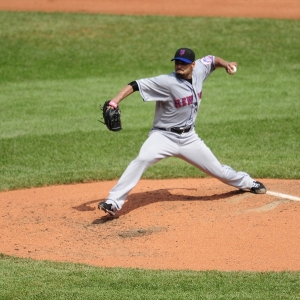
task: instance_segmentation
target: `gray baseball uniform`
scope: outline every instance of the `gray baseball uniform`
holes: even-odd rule
[[[221,164],[204,142],[197,134],[194,129],[195,123],[201,100],[203,83],[206,79],[214,70],[214,56],[210,55],[195,61],[195,65],[192,76],[192,83],[186,80],[179,78],[174,72],[168,75],[163,75],[151,78],[137,80],[140,93],[144,101],[156,101],[155,115],[153,125],[148,137],[142,146],[138,155],[129,165],[117,183],[109,193],[106,203],[111,204],[115,209],[120,210],[129,193],[136,185],[147,168],[156,162],[164,158],[173,156],[180,158],[193,165],[205,173],[218,179],[227,184],[240,189],[250,189],[254,181],[247,173],[234,171],[231,167]]]

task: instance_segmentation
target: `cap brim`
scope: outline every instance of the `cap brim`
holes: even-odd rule
[[[173,58],[171,61],[178,60],[191,64],[190,63],[194,62],[186,58],[178,57]]]

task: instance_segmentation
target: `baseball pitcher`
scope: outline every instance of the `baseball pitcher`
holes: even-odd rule
[[[224,68],[229,75],[233,75],[237,68],[237,62],[228,62],[218,56],[208,55],[195,61],[195,52],[188,48],[179,48],[172,59],[174,63],[174,70],[171,74],[137,80],[129,83],[112,99],[105,104],[105,111],[117,112],[115,117],[120,118],[119,103],[134,92],[138,91],[145,102],[156,101],[154,121],[148,137],[142,146],[138,155],[129,165],[117,183],[111,190],[105,202],[100,202],[98,208],[111,215],[115,215],[115,212],[121,209],[129,193],[136,185],[147,168],[165,157],[177,157],[186,161],[207,174],[216,178],[224,183],[239,189],[245,189],[256,194],[266,194],[266,188],[262,183],[255,180],[248,174],[244,172],[238,172],[226,165],[222,165],[200,137],[195,132],[195,123],[201,102],[203,83],[216,68]],[[108,128],[115,131],[121,129],[119,118],[116,130]]]

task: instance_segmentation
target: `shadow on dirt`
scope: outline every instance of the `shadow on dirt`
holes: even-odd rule
[[[200,196],[173,194],[170,192],[178,189],[160,189],[160,190],[138,193],[134,193],[129,195],[128,199],[125,203],[121,211],[117,211],[115,216],[106,215],[100,218],[93,221],[92,224],[102,224],[114,220],[123,215],[125,215],[141,207],[155,203],[159,202],[170,201],[176,202],[183,201],[212,201],[223,200],[245,192],[238,190],[236,190],[224,193],[216,194],[208,196]],[[97,203],[97,204],[101,201],[105,201],[105,199],[99,199],[87,202],[72,208],[83,212],[88,211],[92,211],[96,210],[94,204]],[[196,189],[184,189],[180,188],[179,190],[183,190],[187,191]]]
[[[216,194],[208,196],[196,196],[185,194],[186,195],[174,194],[171,191],[182,190],[186,191],[191,190],[196,190],[194,189],[185,189],[179,188],[181,189],[161,189],[153,191],[133,194],[129,195],[128,199],[125,203],[122,209],[118,214],[119,216],[124,215],[134,210],[144,206],[159,202],[170,201],[178,202],[181,201],[214,201],[221,200],[232,197],[245,192],[238,190],[236,190],[224,193]]]

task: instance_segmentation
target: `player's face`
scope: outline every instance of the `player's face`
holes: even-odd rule
[[[192,77],[192,73],[195,63],[195,62],[189,64],[185,62],[179,60],[175,60],[175,71],[176,75],[180,77],[180,78],[187,79],[191,79]]]

